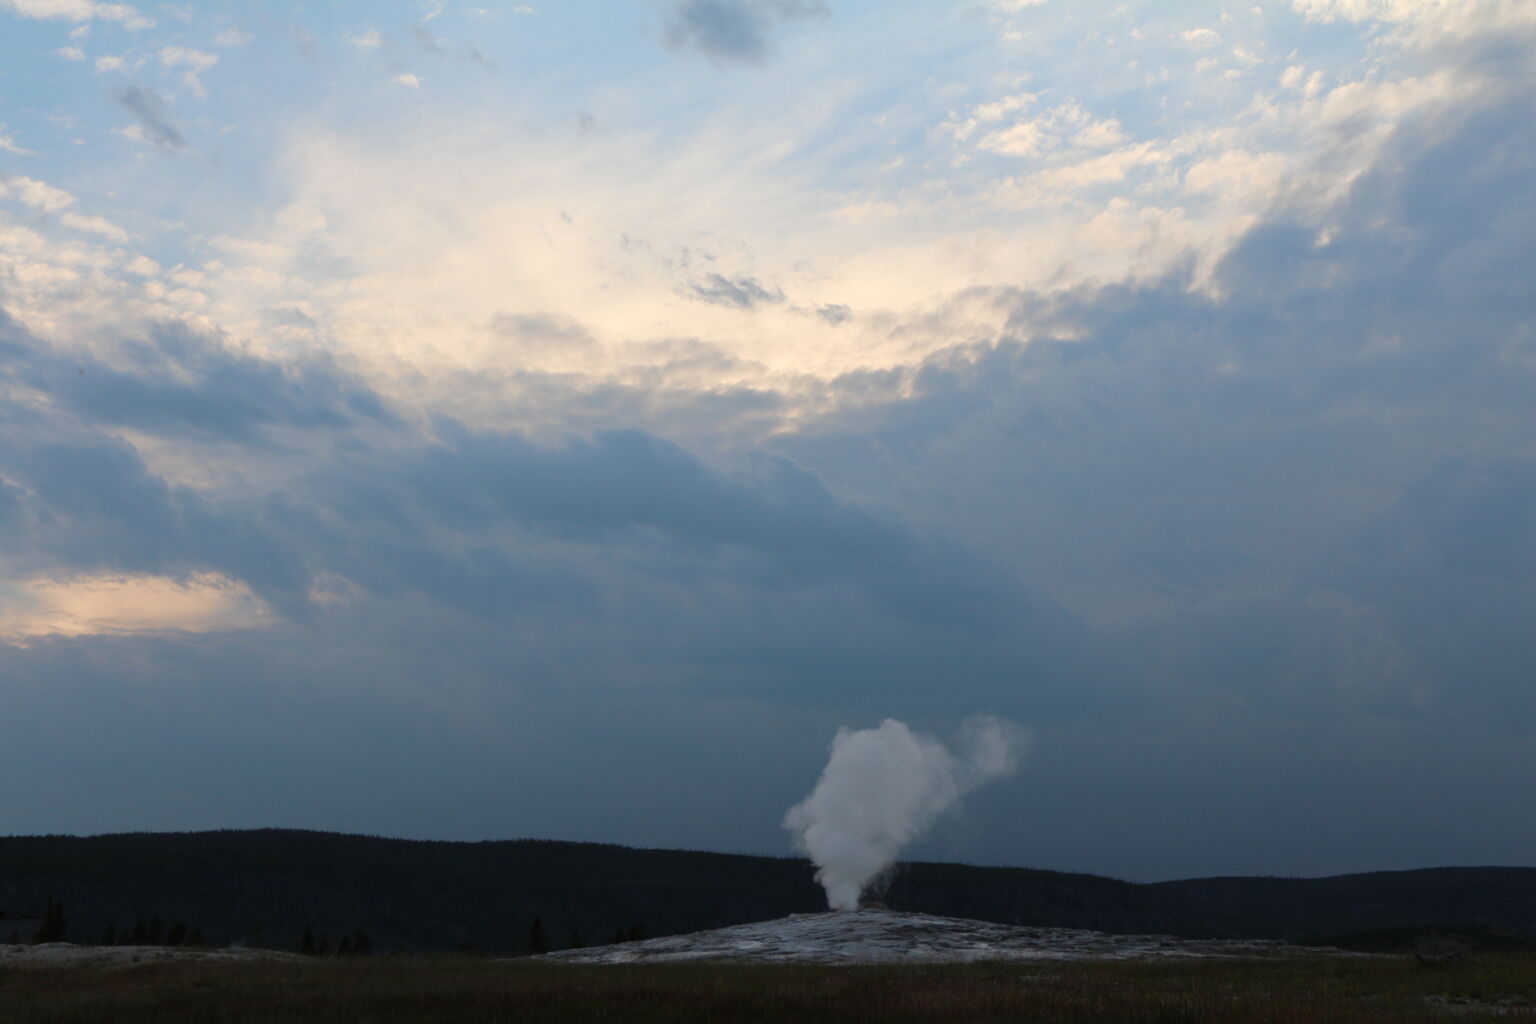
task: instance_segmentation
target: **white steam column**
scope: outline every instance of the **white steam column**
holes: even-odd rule
[[[900,850],[975,787],[1012,774],[1028,744],[1028,734],[1016,725],[989,716],[967,720],[955,754],[934,738],[912,732],[904,723],[888,718],[878,728],[858,730],[840,728],[831,744],[829,760],[812,794],[789,811],[783,825],[796,833],[796,844],[817,866],[816,880],[826,889],[829,906],[835,910],[855,910],[865,887],[896,860]]]

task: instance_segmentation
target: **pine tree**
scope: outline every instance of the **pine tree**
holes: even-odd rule
[[[580,949],[586,947],[586,942],[580,930],[574,927],[568,935],[566,943],[566,948],[571,949]]]
[[[307,925],[304,929],[299,946],[299,953],[312,956],[317,952],[316,940],[313,928]]]
[[[44,920],[35,933],[32,940],[33,944],[65,941],[67,933],[67,921],[63,913],[62,903],[50,895],[47,900]]]
[[[528,950],[530,955],[539,955],[549,952],[549,946],[548,939],[540,918],[536,915],[530,927],[528,943]]]

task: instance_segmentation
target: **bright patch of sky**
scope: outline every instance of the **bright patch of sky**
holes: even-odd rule
[[[1286,196],[1335,196],[1401,118],[1450,98],[1463,81],[1429,74],[1364,26],[1284,5],[1168,4],[740,5],[753,52],[674,31],[689,9],[573,2],[523,9],[465,4],[330,5],[321,13],[190,4],[139,17],[86,4],[15,4],[6,39],[5,95],[11,170],[73,195],[76,223],[27,221],[34,287],[11,297],[37,329],[61,326],[56,287],[87,246],[97,270],[70,317],[101,316],[189,317],[279,350],[315,345],[341,354],[398,398],[415,399],[388,381],[406,366],[504,368],[507,360],[600,377],[655,367],[651,341],[688,335],[731,354],[730,381],[793,390],[796,380],[907,362],[951,339],[893,339],[863,325],[922,315],[969,286],[1062,287],[1077,281],[1154,276],[1187,257],[1209,266],[1237,233]],[[556,316],[580,328],[591,345],[553,345],[492,330],[500,314]],[[745,301],[712,299],[713,278],[746,284]],[[967,330],[996,334],[1001,318],[978,314]],[[818,309],[849,309],[845,322],[814,315]]]

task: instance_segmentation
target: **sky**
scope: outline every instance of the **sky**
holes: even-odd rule
[[[1016,777],[975,794],[911,855],[1158,879],[1218,874],[1315,875],[1439,864],[1536,864],[1536,38],[1536,6],[1524,0],[955,0],[614,0],[190,3],[0,0],[0,777],[0,833],[71,833],[283,826],[445,839],[536,837],[789,855],[783,814],[813,787],[835,731],[897,719],[942,738],[981,713],[1027,726],[1033,749]]]

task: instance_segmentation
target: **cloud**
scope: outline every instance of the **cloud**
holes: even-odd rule
[[[96,2],[96,0],[0,0],[0,10],[8,10],[21,16],[39,19],[60,19],[80,22],[95,19],[119,22],[132,32],[152,27],[155,23],[152,19],[145,17],[135,8],[126,4]]]
[[[220,338],[168,323],[127,344],[108,362],[58,354],[14,325],[0,339],[8,367],[0,379],[9,394],[48,395],[47,414],[9,403],[1,411],[0,479],[7,530],[0,552],[53,579],[215,573],[246,586],[279,616],[302,619],[318,613],[312,590],[326,573],[378,598],[412,592],[491,620],[541,597],[586,601],[608,582],[660,594],[682,579],[711,580],[749,601],[756,590],[836,602],[847,592],[877,620],[912,619],[940,632],[971,630],[1004,614],[1015,600],[996,580],[968,576],[964,557],[879,512],[836,500],[820,479],[781,458],[762,457],[726,474],[669,442],[641,431],[611,431],[550,444],[439,420],[428,438],[390,415],[376,396],[334,368],[312,363],[284,366],[229,350]],[[199,480],[171,454],[178,450],[244,451],[244,459],[291,465],[282,488],[266,493]],[[302,436],[305,450],[321,451],[325,432],[355,439],[309,472],[281,440]],[[526,317],[508,329],[561,329]],[[570,559],[547,560],[548,544],[569,548]]]
[[[23,644],[39,638],[167,632],[204,633],[264,627],[272,621],[266,608],[243,584],[215,573],[198,573],[182,580],[153,576],[98,576],[31,580],[0,590],[0,643]]]
[[[761,63],[770,52],[772,31],[779,23],[799,19],[825,16],[830,13],[825,4],[812,0],[682,0],[672,7],[665,28],[667,44],[675,49],[693,49],[718,61],[736,61],[744,63]]]
[[[976,141],[978,148],[1011,156],[1032,157],[1067,147],[1083,149],[1103,149],[1121,145],[1127,140],[1118,120],[1113,118],[1096,118],[1076,100],[1070,100],[1031,117],[1016,117],[1011,126],[990,130]],[[965,120],[948,122],[945,129],[963,142],[981,125],[995,123],[1032,105],[1035,97],[1024,93],[977,106]]]
[[[215,45],[226,47],[239,47],[247,45],[255,38],[250,32],[238,26],[231,26],[220,31],[213,39]]]
[[[0,124],[0,151],[8,152],[14,155],[33,155],[34,151],[28,149],[17,143],[14,136],[4,131],[4,126]]]
[[[554,352],[589,352],[600,348],[599,343],[586,328],[573,319],[544,314],[515,314],[499,313],[492,319],[491,330],[498,335],[516,343],[524,350],[532,348]]]
[[[415,90],[421,89],[422,81],[417,75],[410,73],[402,73],[392,77],[389,81]]]
[[[159,63],[166,68],[185,68],[183,75],[183,82],[195,95],[204,96],[205,92],[200,76],[218,62],[219,56],[187,47],[174,45],[162,47],[158,52]]]
[[[1532,523],[1536,454],[1517,426],[1536,378],[1523,327],[1536,312],[1525,277],[1536,256],[1536,133],[1525,114],[1528,90],[1405,126],[1338,204],[1285,206],[1244,233],[1201,290],[1185,270],[1143,283],[1012,295],[1014,335],[932,356],[911,373],[847,377],[860,396],[836,431],[827,422],[783,439],[788,453],[830,479],[859,480],[858,493],[901,505],[918,519],[971,509],[951,526],[979,540],[1044,592],[1094,623],[1107,651],[1153,644],[1142,685],[1178,700],[1236,699],[1265,713],[1363,721],[1376,715],[1505,714],[1536,722],[1536,706],[1514,681],[1536,665],[1536,650],[1517,610],[1536,601]]]
[[[751,310],[763,304],[778,304],[784,301],[784,294],[777,288],[770,290],[762,285],[756,278],[744,276],[733,278],[715,272],[689,284],[687,291],[690,296],[706,303],[744,310]]]
[[[443,54],[442,40],[423,24],[415,24],[410,27],[411,34],[420,52],[430,54]]]
[[[76,202],[76,196],[40,180],[24,176],[0,176],[0,198],[14,198],[28,206],[45,213],[53,213],[63,210]]]
[[[135,85],[122,88],[116,94],[117,101],[134,115],[144,139],[163,149],[172,152],[179,152],[187,149],[187,143],[178,129],[169,121],[163,100],[154,90],[148,87]]]
[[[1536,28],[1536,14],[1526,5],[1498,0],[1465,0],[1461,3],[1427,5],[1408,0],[1291,0],[1291,7],[1308,19],[1328,23],[1343,21],[1356,23],[1374,21],[1411,29],[1410,38],[1421,44],[1443,41],[1448,38],[1495,34],[1512,30]]]
[[[73,229],[102,237],[110,241],[126,244],[131,240],[129,235],[124,229],[102,217],[77,214],[68,210],[60,218],[61,223]]]
[[[72,376],[39,366],[29,379],[53,378],[49,389],[56,399],[90,422],[116,425],[159,434],[223,439],[258,444],[275,427],[315,428],[336,427],[362,419],[388,423],[393,419],[370,391],[324,363],[307,363],[291,367],[229,350],[219,340],[175,323],[157,326],[144,338],[126,342],[123,351],[133,368],[130,372],[102,364]]]
[[[324,212],[330,226],[322,233],[298,233],[260,213],[241,224],[242,241],[222,238],[197,293],[164,315],[206,315],[238,335],[268,332],[264,310],[300,306],[383,389],[475,421],[532,427],[521,417],[596,415],[597,406],[531,395],[534,373],[563,373],[559,393],[638,388],[667,395],[655,404],[693,405],[704,386],[810,396],[801,383],[860,368],[893,368],[966,337],[995,337],[1007,327],[1004,307],[966,299],[963,322],[940,310],[980,281],[1066,288],[1072,281],[1154,277],[1193,258],[1204,275],[1241,230],[1293,195],[1331,202],[1399,123],[1459,101],[1458,77],[1380,71],[1357,82],[1325,60],[1327,91],[1268,93],[1251,119],[1200,100],[1190,82],[1170,84],[1187,114],[1160,123],[1091,90],[1079,98],[1062,87],[1025,94],[1015,75],[909,112],[910,171],[934,175],[921,189],[901,174],[850,173],[849,153],[887,152],[872,122],[840,100],[791,111],[762,100],[758,117],[685,119],[675,133],[620,130],[540,132],[481,144],[470,112],[453,115],[438,136],[401,136],[361,123],[293,133],[274,174],[283,199]],[[599,345],[533,364],[484,329],[498,311],[535,309],[580,318]],[[743,331],[737,303],[702,300],[690,287],[713,291],[710,272],[793,297],[793,302],[752,301],[753,331]],[[649,362],[656,338],[695,338],[730,358],[712,363]],[[1033,157],[996,153],[977,144],[1022,123],[1041,137]],[[848,330],[799,310],[844,303],[860,313],[860,330]],[[863,141],[851,148],[791,140],[830,140],[850,130]],[[469,366],[484,374],[477,385],[442,384]],[[1220,153],[1249,153],[1252,179]],[[881,326],[887,316],[908,323],[899,337]],[[814,192],[828,205],[814,214],[801,199]],[[426,82],[424,91],[456,88],[447,80]]]
[[[355,36],[350,34],[344,37],[346,42],[360,50],[376,49],[386,44],[387,38],[375,29],[371,28]]]

